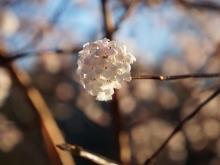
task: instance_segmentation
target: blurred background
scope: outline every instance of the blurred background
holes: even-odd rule
[[[106,34],[114,40],[120,43],[124,43],[137,60],[132,66],[131,75],[147,74],[162,75],[173,75],[193,73],[213,73],[220,72],[220,0],[214,0],[102,0],[0,0],[0,48],[1,52],[0,65],[0,165],[7,165],[42,165],[53,164],[50,159],[50,154],[46,149],[46,142],[43,137],[38,115],[33,109],[19,82],[11,72],[5,61],[5,56],[13,60],[11,65],[18,67],[14,70],[29,76],[30,84],[38,90],[53,116],[67,143],[79,145],[95,153],[100,154],[116,161],[121,161],[125,164],[141,165],[152,155],[174,128],[176,124],[191,112],[215,91],[220,84],[219,78],[188,79],[171,81],[141,80],[133,80],[128,83],[123,83],[122,89],[118,90],[114,101],[102,102],[96,101],[94,97],[90,96],[79,83],[79,78],[76,73],[78,54],[83,44],[105,38]],[[156,160],[155,165],[220,165],[220,96],[217,96],[209,103],[192,119],[184,127],[170,142],[164,151]],[[74,158],[75,164],[94,164],[81,158]],[[110,22],[110,28],[111,33],[106,33],[106,20]],[[103,11],[106,11],[106,19]]]

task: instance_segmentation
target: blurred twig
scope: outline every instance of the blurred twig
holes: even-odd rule
[[[28,52],[20,53],[12,55],[11,54],[9,58],[8,56],[6,57],[0,57],[0,66],[7,64],[9,62],[11,62],[18,59],[22,58],[27,57],[34,54],[37,55],[42,54],[47,52],[51,52],[51,51],[55,52],[59,54],[64,54],[62,53],[69,54],[79,54],[77,53],[81,50],[79,49],[68,50],[56,49],[52,49],[50,50],[38,51]]]
[[[28,43],[21,48],[20,50],[24,50],[34,45],[36,45],[39,40],[40,37],[41,39],[43,29],[45,29],[46,28],[51,25],[56,23],[58,19],[60,14],[62,13],[63,9],[67,3],[68,2],[64,1],[60,0],[57,6],[48,22],[45,26],[44,28],[36,32]],[[40,54],[46,51],[36,51],[34,52],[23,52],[10,55],[10,57],[0,57],[0,65],[3,65],[16,59],[22,58],[27,56],[31,54]],[[59,53],[63,53],[67,52],[67,51],[58,49],[54,50],[51,50]],[[69,52],[67,53],[77,52],[74,50],[72,51],[68,51]],[[48,51],[52,51],[50,50],[45,50]]]
[[[47,28],[51,25],[55,24],[57,21],[59,17],[59,16],[62,12],[64,7],[67,3],[67,1],[60,0],[57,6],[54,11],[51,15],[51,18],[49,19],[47,24],[41,29],[38,29],[40,30],[36,32],[27,44],[22,47],[21,50],[24,50],[34,45],[36,45],[39,40],[42,36],[42,31]]]
[[[11,73],[12,78],[13,78],[17,81],[19,86],[26,98],[26,99],[32,108],[37,114],[38,115],[41,126],[42,133],[47,150],[52,164],[55,165],[74,165],[74,162],[70,154],[64,153],[55,148],[55,144],[61,143],[65,143],[65,141],[60,130],[59,129],[56,123],[50,110],[47,106],[41,95],[38,90],[31,85],[31,80],[27,73],[23,71],[17,67],[13,64],[8,63],[6,66],[9,70]],[[7,58],[7,54],[3,49],[2,44],[0,48],[0,56]]]
[[[132,76],[132,79],[152,79],[164,81],[171,80],[183,79],[188,78],[207,78],[220,77],[220,73],[190,73],[192,74],[178,75],[167,76],[159,75],[144,75]]]
[[[137,3],[141,1],[142,0],[132,0],[130,4],[131,5],[126,6],[126,10],[125,14],[121,17],[119,23],[120,23],[130,16],[134,7],[134,5],[135,7]]]
[[[220,5],[219,5],[216,3],[208,1],[199,1],[201,2],[197,1],[193,1],[181,0],[173,0],[179,2],[186,7],[191,7],[196,8],[194,7],[199,8],[205,8],[211,10],[220,11]]]
[[[120,23],[124,21],[124,20],[130,16],[133,10],[133,9],[139,1],[142,1],[140,0],[132,0],[132,2],[128,5],[126,4],[125,6],[126,10],[125,14],[120,18],[119,23],[115,26],[114,31],[118,30]],[[125,4],[125,2],[123,3]]]
[[[129,6],[128,2],[126,1],[128,0],[121,0],[121,1],[126,9],[126,11]]]
[[[179,131],[180,131],[185,123],[191,119],[199,112],[201,108],[214,98],[220,93],[220,86],[213,94],[202,103],[190,114],[183,120],[177,125],[173,131],[165,141],[160,147],[150,158],[145,161],[144,165],[148,165],[154,162],[155,160],[158,156],[164,149],[173,136]]]
[[[220,58],[220,43],[217,43],[215,49],[208,57],[209,57],[206,61],[206,62],[203,66],[203,68],[208,68],[209,65],[212,65],[212,61],[217,59]]]
[[[84,149],[81,147],[77,145],[65,144],[61,144],[56,146],[62,150],[67,151],[71,153],[75,156],[77,156],[88,160],[101,165],[119,165],[119,163],[117,163],[114,161],[97,154],[96,154]]]

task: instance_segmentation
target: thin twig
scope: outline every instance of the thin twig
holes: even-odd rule
[[[212,65],[213,60],[215,60],[217,56],[218,57],[219,54],[220,56],[220,42],[218,43],[217,43],[213,52],[212,52],[208,55],[208,59],[206,61],[203,66],[203,68],[209,68],[210,63]]]
[[[158,156],[164,149],[173,136],[179,131],[180,131],[185,123],[191,119],[199,112],[201,108],[214,98],[220,93],[220,86],[213,94],[202,103],[190,114],[183,120],[177,125],[173,131],[165,141],[160,147],[150,158],[145,161],[144,165],[148,165],[154,162],[155,160]]]
[[[220,77],[220,73],[190,73],[192,74],[176,75],[169,76],[157,75],[142,75],[132,76],[132,79],[152,79],[164,81],[173,80],[181,79],[192,78],[207,78]]]
[[[75,156],[83,158],[98,164],[103,165],[118,165],[120,164],[116,162],[100,155],[96,154],[82,148],[81,146],[68,144],[62,144],[58,145],[55,145],[62,150],[67,151],[71,153]]]

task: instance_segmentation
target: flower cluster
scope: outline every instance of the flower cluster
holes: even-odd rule
[[[131,68],[130,64],[136,61],[135,57],[127,51],[125,44],[119,44],[114,41],[109,41],[111,40],[105,38],[102,40],[98,40],[91,43],[87,43],[83,45],[83,50],[79,52],[79,56],[77,73],[80,77],[80,81],[82,85],[87,91],[87,92],[93,96],[96,96],[96,100],[103,101],[111,100],[114,92],[114,88],[119,90],[121,87],[121,83],[123,80],[130,81],[131,79],[130,72]]]

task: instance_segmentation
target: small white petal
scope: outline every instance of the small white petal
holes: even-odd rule
[[[125,68],[121,67],[122,68],[117,68],[117,73],[116,71],[117,75],[121,75],[125,73]]]
[[[96,98],[96,100],[103,101],[105,101],[112,100],[112,96],[108,95],[107,95],[103,92],[99,92]]]
[[[113,81],[112,84],[113,88],[118,89],[119,89],[123,86],[117,81]]]
[[[90,65],[95,66],[97,65],[99,60],[97,59],[91,59],[90,61]]]
[[[127,53],[130,58],[130,64],[133,64],[134,61],[135,63],[136,59],[132,54],[128,52],[129,53]]]
[[[129,82],[131,81],[131,79],[130,72],[126,72],[125,74],[124,72],[123,79]]]
[[[98,48],[102,48],[103,47],[102,42],[102,40],[98,40],[94,43],[96,43]]]
[[[126,72],[130,72],[131,68],[130,64],[129,64],[125,62],[122,64],[122,66],[125,70]]]
[[[99,92],[102,92],[102,89],[99,87],[95,87],[91,92],[92,97],[93,96],[97,96]]]
[[[122,67],[122,63],[120,62],[116,62],[115,64],[117,69],[123,68]]]
[[[103,101],[105,101],[105,96],[106,96],[104,92],[99,92],[96,98],[96,100]]]
[[[87,41],[87,43],[83,45],[83,48],[87,49],[89,47],[89,43]]]
[[[94,80],[96,75],[95,72],[91,71],[87,74],[87,76],[86,77],[91,80]]]
[[[120,84],[123,80],[123,74],[118,75],[116,77],[116,79]]]
[[[126,46],[123,44],[121,44],[121,49],[124,54],[126,51]]]
[[[117,67],[115,67],[117,66],[111,63],[107,65],[108,69],[113,72],[114,71],[115,71]]]
[[[83,66],[83,64],[80,58],[77,62],[78,66],[81,67]]]
[[[89,51],[91,54],[96,52],[97,48],[92,46],[89,50]]]
[[[118,48],[117,47],[117,43],[114,41],[110,41],[109,44],[110,47],[114,49]]]
[[[104,52],[104,50],[102,49],[97,49],[97,51],[96,51],[99,56],[103,56]]]
[[[106,78],[107,78],[111,77],[112,73],[112,71],[110,70],[105,70],[104,72],[103,70],[102,76]]]
[[[84,65],[81,70],[82,73],[87,74],[90,70],[90,68],[86,65]]]
[[[123,50],[122,49],[117,47],[116,50],[118,53],[118,54],[122,55],[120,54],[123,54]]]
[[[89,65],[90,63],[90,58],[88,57],[87,56],[84,60],[84,64]]]
[[[106,52],[108,55],[109,56],[111,56],[116,55],[117,51],[114,49],[107,49]]]
[[[114,92],[113,88],[109,88],[102,91],[107,95],[112,95]]]
[[[76,72],[79,76],[81,73],[81,69],[83,68],[79,67],[78,67],[76,71]]]
[[[85,88],[85,84],[84,81],[80,80],[81,85]]]
[[[91,54],[87,51],[80,51],[79,54],[80,58],[81,57],[89,56]]]
[[[132,61],[131,57],[126,55],[124,58],[124,62],[131,64],[132,62]]]
[[[98,65],[102,66],[108,63],[107,62],[105,59],[101,58],[98,60]]]
[[[109,42],[110,40],[111,39],[104,38],[103,41],[103,43]]]
[[[119,54],[115,56],[116,60],[119,62],[123,62],[124,58],[125,57],[121,54]]]
[[[95,58],[97,53],[95,52],[91,53],[90,56],[91,58]]]
[[[102,41],[104,47],[107,47],[109,43],[110,40],[106,38],[105,37]]]
[[[102,73],[104,69],[103,68],[102,66],[97,66],[95,69],[95,73],[100,74]]]

